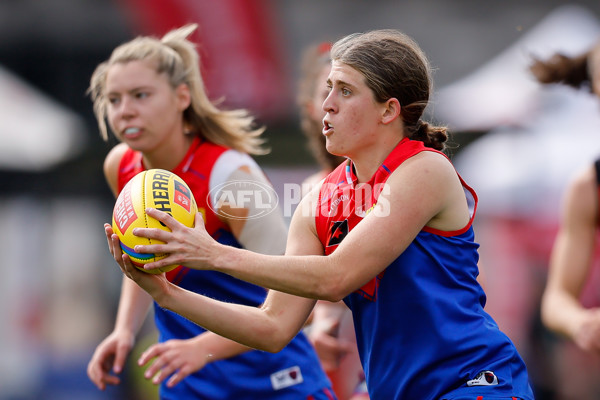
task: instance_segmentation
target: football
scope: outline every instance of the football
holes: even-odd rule
[[[112,225],[113,231],[119,236],[122,251],[129,256],[133,264],[139,269],[145,272],[158,274],[174,269],[177,265],[169,266],[150,271],[142,269],[145,264],[165,258],[168,254],[147,254],[137,253],[133,250],[135,245],[159,244],[164,242],[156,240],[135,236],[132,232],[134,228],[156,228],[171,231],[159,221],[146,215],[145,208],[155,208],[169,214],[185,226],[193,227],[195,215],[197,211],[197,204],[189,187],[179,176],[169,171],[160,169],[150,169],[137,174],[124,186],[117,199],[113,210]]]

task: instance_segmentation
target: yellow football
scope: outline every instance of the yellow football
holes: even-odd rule
[[[137,253],[133,250],[135,245],[159,244],[164,242],[153,239],[144,238],[133,235],[132,230],[137,227],[146,228],[156,228],[171,231],[159,221],[149,216],[145,213],[146,208],[154,208],[168,213],[185,226],[193,227],[195,215],[197,211],[197,204],[189,187],[179,176],[169,171],[160,169],[151,169],[139,173],[130,180],[121,191],[116,201],[113,212],[112,225],[113,230],[119,237],[123,253],[128,254],[133,264],[139,269],[145,272],[156,273],[168,272],[178,265],[173,265],[150,271],[142,269],[145,264],[165,258],[168,254],[149,254]]]

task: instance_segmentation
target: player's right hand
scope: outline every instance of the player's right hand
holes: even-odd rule
[[[133,347],[135,339],[133,335],[125,333],[113,332],[100,343],[96,349],[88,365],[87,370],[88,377],[100,390],[104,390],[107,385],[116,385],[120,383],[120,379],[117,375],[123,370],[127,357]]]
[[[575,343],[582,349],[586,351],[590,351],[600,353],[600,308],[585,310],[585,317],[582,322],[576,330],[573,338]]]
[[[327,372],[333,371],[338,368],[342,358],[350,352],[353,344],[345,340],[338,337],[337,333],[340,321],[333,321],[327,329],[320,329],[316,326],[310,331],[309,338],[314,347],[321,362],[323,369]]]

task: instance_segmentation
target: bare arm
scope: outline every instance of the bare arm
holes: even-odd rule
[[[316,301],[273,291],[269,292],[263,305],[259,308],[221,302],[185,290],[171,284],[161,275],[152,275],[141,272],[132,266],[125,254],[116,258],[124,272],[139,285],[152,295],[161,306],[183,315],[206,329],[250,347],[275,352],[284,347],[302,328]],[[306,225],[305,229],[298,229],[288,235],[286,255],[307,254],[323,254],[323,248],[311,227]],[[116,249],[119,245],[118,237],[111,234],[111,246]],[[201,214],[197,214],[196,225],[203,227]],[[221,356],[227,353],[221,348]],[[218,342],[211,340],[212,346]]]
[[[151,297],[137,286],[132,284],[129,280],[124,279],[122,286],[118,310],[116,319],[115,330],[123,330],[135,335],[142,325],[152,303]],[[103,166],[105,178],[115,198],[118,196],[118,170],[120,161],[127,148],[125,144],[121,143],[114,147],[109,153],[106,158]],[[120,255],[120,248],[118,252]]]
[[[208,238],[201,222],[193,229],[183,227],[166,214],[153,210],[148,211],[151,216],[159,219],[171,228],[172,232],[143,229],[136,230],[134,234],[158,239],[167,243],[163,245],[135,246],[138,252],[167,252],[170,256],[148,267],[157,267],[175,262],[183,264],[192,268],[217,270],[261,286],[304,297],[338,301],[361,286],[380,272],[403,252],[425,225],[444,230],[456,230],[465,227],[469,219],[465,196],[454,169],[444,156],[430,152],[424,152],[409,159],[390,176],[387,186],[389,190],[382,193],[376,206],[348,235],[334,253],[326,257],[316,256],[266,256],[242,250],[222,246]],[[302,200],[293,217],[289,235],[296,237],[310,231],[314,237],[314,207],[317,189]]]
[[[243,164],[233,170],[224,182],[211,178],[211,185],[226,185],[229,191],[228,202],[219,202],[213,205],[218,216],[228,226],[239,243],[246,249],[263,254],[285,254],[287,227],[274,199],[268,198],[272,203],[260,203],[263,207],[268,205],[272,211],[263,215],[259,218],[252,218],[257,212],[256,205],[251,202],[236,204],[230,201],[243,197],[238,196],[236,191],[245,189],[234,182],[255,182],[262,187],[271,186],[262,171],[253,163]],[[140,365],[151,363],[145,373],[146,378],[152,378],[153,383],[158,384],[170,376],[166,386],[172,387],[189,375],[203,368],[209,363],[238,355],[252,349],[239,343],[207,331],[196,337],[184,340],[174,339],[150,346],[142,355],[138,361]]]
[[[143,288],[163,307],[184,316],[208,330],[250,347],[272,352],[280,351],[302,328],[316,301],[270,290],[264,303],[260,308],[222,302],[191,292],[169,283],[163,275],[146,274],[134,268],[125,254],[117,260],[125,274]],[[288,244],[285,254],[316,254],[323,251],[321,245],[317,238],[304,232],[297,231],[297,235],[288,237]],[[112,245],[115,249],[119,244],[117,235],[111,235]],[[196,223],[202,227],[202,214],[197,214]]]
[[[114,385],[120,383],[120,379],[111,373],[119,374],[125,365],[126,359],[134,345],[136,336],[146,317],[153,299],[145,292],[131,281],[124,278],[122,283],[121,292],[115,325],[113,330],[97,347],[88,365],[87,372],[90,379],[99,389],[104,390],[107,384]],[[104,165],[105,178],[115,197],[118,195],[117,174],[118,165],[123,153],[127,147],[123,144],[119,144],[112,149],[107,156]],[[107,235],[110,250],[110,240]]]
[[[542,317],[544,322],[549,328],[574,340],[582,349],[589,349],[600,350],[600,311],[596,309],[586,309],[581,305],[579,298],[582,289],[588,276],[593,256],[596,234],[598,199],[595,178],[595,172],[592,167],[575,179],[569,187],[564,200],[559,230],[552,252],[547,285],[542,300]]]

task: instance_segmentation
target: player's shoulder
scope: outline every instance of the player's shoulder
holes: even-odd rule
[[[219,156],[215,161],[212,167],[211,176],[211,182],[223,182],[228,180],[235,171],[241,170],[252,176],[262,176],[261,169],[257,163],[249,154],[232,149],[228,149],[228,150],[219,155]]]
[[[596,191],[599,185],[599,179],[597,175],[596,169],[594,165],[590,165],[578,171],[573,177],[569,185],[570,189],[568,190],[578,193],[583,193],[591,191]]]
[[[413,179],[420,180],[425,179],[433,183],[450,179],[454,180],[454,178],[457,174],[456,170],[447,156],[440,152],[436,151],[430,151],[424,150],[413,155],[402,162],[390,175],[394,178],[388,182],[391,183],[399,179],[403,181],[407,179]]]
[[[112,169],[117,169],[122,158],[125,153],[129,148],[125,143],[120,143],[116,145],[111,149],[110,149],[105,158],[104,162],[104,166],[105,172],[107,168]]]
[[[257,165],[256,161],[248,154],[234,149],[228,149],[221,153],[217,159],[216,163],[235,165],[235,166],[244,165],[253,166]]]
[[[119,143],[112,148],[107,154],[104,161],[103,167],[103,171],[106,179],[108,183],[114,191],[117,186],[118,178],[118,174],[120,163],[122,158],[125,153],[129,148],[125,143]]]
[[[415,162],[415,163],[436,165],[444,168],[453,167],[448,157],[442,152],[431,149],[426,148],[421,151],[408,158],[405,163]]]

